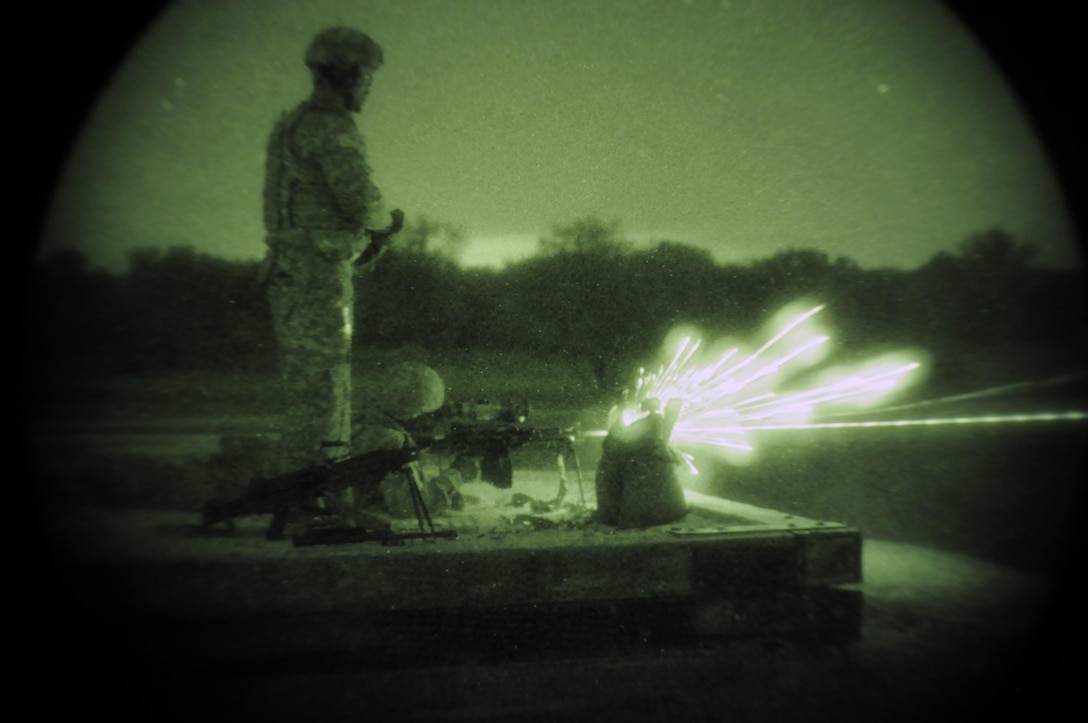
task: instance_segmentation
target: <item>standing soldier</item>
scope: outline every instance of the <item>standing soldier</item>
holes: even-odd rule
[[[282,438],[283,464],[293,468],[334,460],[350,453],[351,415],[351,358],[354,268],[376,258],[390,234],[368,231],[376,226],[381,196],[371,179],[364,143],[351,114],[360,112],[374,73],[382,63],[382,50],[370,37],[352,28],[334,27],[315,35],[304,58],[312,73],[314,88],[310,97],[278,120],[269,140],[264,191],[264,219],[269,249],[267,287],[283,379],[282,394],[286,412]],[[338,509],[351,500],[328,500]],[[400,211],[393,211],[394,225],[399,227]]]

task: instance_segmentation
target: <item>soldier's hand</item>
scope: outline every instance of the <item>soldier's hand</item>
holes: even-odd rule
[[[363,266],[376,258],[384,248],[390,243],[391,237],[402,229],[404,220],[404,213],[399,209],[395,209],[391,211],[391,224],[384,229],[376,230],[367,230],[366,234],[370,241],[370,245],[354,263],[358,266]]]
[[[391,212],[391,223],[387,230],[390,235],[397,233],[403,227],[404,217],[403,211],[399,209],[393,209]]]
[[[390,214],[391,218],[391,222],[386,228],[367,231],[367,233],[374,242],[379,243],[387,243],[389,239],[403,228],[404,214],[400,209],[393,209]]]

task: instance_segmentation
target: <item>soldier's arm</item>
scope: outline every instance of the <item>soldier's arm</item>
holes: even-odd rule
[[[364,141],[351,119],[342,115],[327,113],[314,113],[312,126],[304,134],[309,142],[308,156],[319,165],[340,212],[348,223],[360,233],[366,228],[368,219],[379,204],[382,196],[371,180],[371,170],[366,161]]]
[[[285,115],[275,125],[269,137],[266,154],[265,177],[263,191],[263,216],[266,232],[273,234],[282,230],[285,224],[283,220],[285,187],[284,168],[286,160],[284,137]]]

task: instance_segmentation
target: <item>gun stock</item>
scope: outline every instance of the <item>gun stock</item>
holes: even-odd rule
[[[354,486],[377,485],[388,475],[406,468],[418,456],[413,448],[393,450],[379,450],[331,463],[311,466],[273,477],[253,479],[240,497],[229,500],[211,500],[205,503],[201,521],[206,528],[221,522],[232,525],[234,518],[251,514],[271,513],[273,518],[265,537],[271,540],[283,539],[288,518],[291,513],[315,507],[319,497]]]

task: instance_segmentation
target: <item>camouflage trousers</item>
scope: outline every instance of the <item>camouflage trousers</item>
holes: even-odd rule
[[[309,245],[284,243],[269,251],[267,291],[277,345],[281,375],[280,392],[284,410],[284,420],[281,437],[287,464],[298,467],[339,458],[350,453],[351,427],[351,350],[353,326],[352,262],[331,260],[316,253]]]

